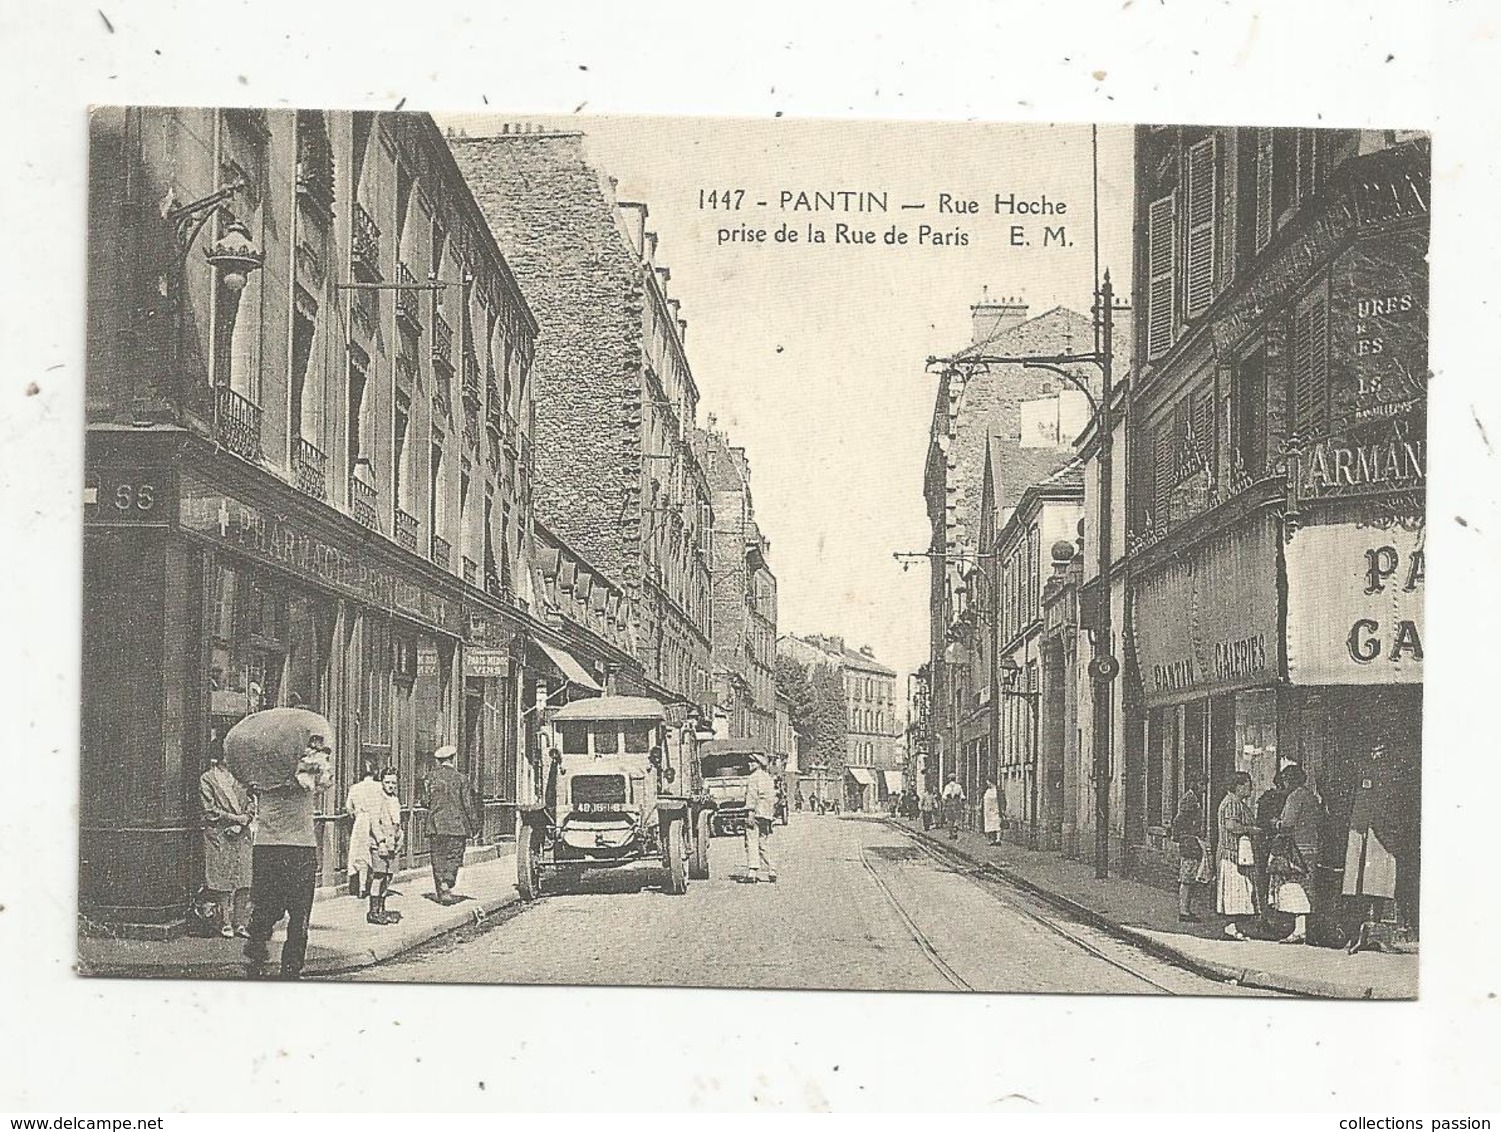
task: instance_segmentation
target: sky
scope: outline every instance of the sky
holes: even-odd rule
[[[526,121],[584,132],[593,162],[618,181],[618,197],[649,205],[648,229],[658,233],[657,263],[670,269],[669,295],[681,299],[689,361],[700,392],[699,426],[710,420],[748,453],[755,510],[779,584],[779,632],[840,634],[852,648],[870,645],[878,658],[905,675],[927,659],[929,570],[921,561],[904,570],[892,553],[925,550],[930,541],[921,484],[938,378],[924,370],[927,357],[952,353],[971,342],[971,306],[983,297],[1021,297],[1034,315],[1061,304],[1088,313],[1094,279],[1090,127],[966,123],[594,117]],[[1130,127],[1099,127],[1100,261],[1123,291],[1130,278],[1131,138]],[[888,212],[798,211],[798,193],[884,193]],[[439,124],[481,137],[519,120],[501,115],[439,115]],[[1012,197],[1067,207],[1045,216],[1016,214],[994,202]],[[875,244],[834,242],[838,223],[875,234]],[[711,207],[709,192],[745,190],[738,210]],[[945,235],[963,231],[966,242],[919,240],[922,223]],[[744,242],[722,232],[765,230],[765,242]],[[979,212],[938,211],[945,193],[954,210],[973,200]],[[800,235],[794,244],[773,239],[783,223]],[[1064,242],[1043,243],[1049,227],[1064,226]],[[824,230],[827,243],[808,243],[808,224]],[[909,237],[903,245],[885,241],[893,225]]]

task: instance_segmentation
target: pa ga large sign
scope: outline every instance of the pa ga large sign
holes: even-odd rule
[[[1302,527],[1285,547],[1288,584],[1287,629],[1287,662],[1290,682],[1301,685],[1422,683],[1425,561],[1424,527],[1380,529],[1345,523]]]

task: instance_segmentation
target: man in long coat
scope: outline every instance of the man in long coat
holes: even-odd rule
[[[436,899],[441,904],[453,904],[457,898],[453,895],[467,840],[480,832],[483,822],[474,788],[455,768],[456,746],[445,745],[434,752],[435,767],[423,781],[422,799],[427,811],[427,826]]]
[[[199,778],[199,793],[204,822],[203,837],[206,888],[211,892],[220,910],[220,934],[225,938],[246,935],[246,905],[252,879],[253,838],[251,832],[252,808],[249,793],[223,763],[222,748],[215,744],[210,753],[210,766]]]

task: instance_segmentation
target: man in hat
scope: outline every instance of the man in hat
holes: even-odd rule
[[[755,883],[760,880],[760,867],[765,865],[767,881],[775,883],[778,875],[765,850],[765,840],[772,832],[776,801],[776,785],[769,769],[769,758],[763,751],[752,752],[752,768],[747,780],[746,794],[747,818],[745,826],[746,882]]]
[[[473,787],[455,768],[457,748],[446,744],[434,752],[434,768],[423,781],[422,799],[427,811],[427,822],[436,900],[445,905],[457,902],[453,892],[467,841],[481,830],[480,808]]]

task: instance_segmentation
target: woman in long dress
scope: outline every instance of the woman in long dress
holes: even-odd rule
[[[213,895],[220,909],[220,934],[224,937],[245,936],[248,913],[246,905],[252,880],[253,841],[250,826],[253,815],[250,795],[224,764],[222,750],[216,745],[211,749],[209,769],[200,776],[200,803],[204,819],[203,838],[206,887]]]
[[[371,864],[370,852],[371,816],[382,805],[383,791],[373,763],[366,759],[361,780],[350,787],[345,809],[353,818],[347,862],[349,894],[357,897],[370,895]]]
[[[1238,771],[1231,778],[1229,787],[1217,810],[1218,841],[1216,900],[1216,910],[1231,920],[1225,927],[1225,935],[1237,940],[1246,940],[1243,922],[1257,914],[1252,880],[1241,867],[1239,847],[1241,837],[1249,837],[1255,826],[1255,818],[1251,803],[1252,780],[1248,772]]]
[[[996,780],[992,778],[989,782],[982,798],[982,818],[983,830],[990,844],[995,845],[999,844],[1002,830],[1002,820],[1003,808],[1001,796]]]

